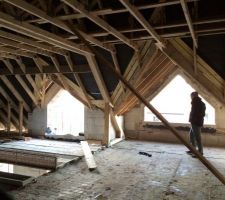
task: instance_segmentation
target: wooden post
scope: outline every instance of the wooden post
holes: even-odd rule
[[[109,123],[110,111],[110,107],[109,103],[105,103],[104,114],[104,134],[103,136],[102,145],[108,146],[109,144]]]
[[[111,71],[118,79],[122,81],[127,88],[146,106],[147,106],[152,113],[156,115],[159,120],[175,135],[177,139],[187,147],[211,172],[225,185],[225,179],[224,177],[211,163],[201,154],[188,142],[182,137],[174,127],[170,125],[170,124],[154,107],[137,91],[135,89],[129,82],[124,79],[122,75],[121,75],[115,70],[113,65],[107,60],[95,49],[85,40],[85,38],[80,35],[79,32],[74,29],[74,32],[88,48],[98,59],[100,59],[107,69]]]
[[[9,100],[7,103],[7,132],[10,132],[11,122],[11,104]]]
[[[22,136],[22,132],[23,122],[23,102],[20,101],[19,104],[19,135]]]
[[[197,74],[197,57],[195,44],[193,42],[193,57],[194,63],[193,61],[194,65],[194,72],[196,76]]]

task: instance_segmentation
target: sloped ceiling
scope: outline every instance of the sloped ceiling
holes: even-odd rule
[[[192,48],[194,39],[188,22],[185,17],[182,2],[187,5],[191,24],[198,42],[197,52],[223,80],[225,73],[224,43],[225,26],[225,0],[188,0],[184,1],[178,0],[156,0],[152,1],[146,0],[95,0],[91,1],[85,0],[45,0],[5,0],[0,2],[0,103],[5,107],[9,101],[12,106],[13,122],[16,125],[19,116],[18,103],[23,102],[24,123],[26,127],[28,113],[36,106],[43,106],[45,102],[45,96],[50,96],[51,90],[56,84],[65,89],[89,107],[93,107],[95,100],[103,100],[112,104],[116,103],[114,99],[116,89],[120,83],[116,77],[112,75],[100,58],[95,56],[90,50],[89,45],[110,63],[112,63],[120,74],[125,75],[128,67],[134,59],[141,60],[141,54],[146,46],[146,42],[156,40],[162,47],[166,39],[179,37]],[[86,45],[79,35],[85,38],[90,44]],[[175,65],[171,63],[171,67],[169,73],[175,70]],[[7,116],[6,110],[2,110],[2,115]],[[117,99],[126,95],[122,92]],[[153,66],[148,63],[146,70],[149,72],[148,67]],[[158,77],[162,74],[158,68]],[[159,81],[165,80],[166,74]],[[135,64],[133,68],[142,66]],[[167,64],[158,66],[163,68]],[[4,116],[2,122],[6,124]],[[121,105],[117,104],[118,111]],[[155,80],[154,76],[150,77]]]

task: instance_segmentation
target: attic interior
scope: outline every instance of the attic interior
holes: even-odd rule
[[[121,199],[145,199],[224,199],[225,193],[225,80],[225,0],[219,0],[56,0],[0,0],[0,143],[0,187],[5,199]],[[206,105],[205,123],[201,133],[204,155],[200,154],[189,142],[190,123],[188,121],[189,109],[191,101],[190,91],[197,91]],[[161,98],[161,104],[156,100],[178,76],[181,81],[170,88],[174,90]],[[192,152],[192,156],[186,154],[187,149]],[[160,105],[154,108],[154,101]],[[147,111],[150,117],[144,116]],[[167,118],[168,114],[175,118]],[[206,117],[212,119],[208,123]]]

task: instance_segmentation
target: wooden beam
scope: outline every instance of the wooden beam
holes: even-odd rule
[[[15,103],[7,93],[1,86],[0,88],[0,94],[4,97],[6,101],[10,101],[11,105],[11,109],[12,108],[19,114],[18,104],[17,106]],[[16,118],[12,112],[13,116],[12,114],[12,118],[18,125],[19,123],[17,119],[17,116]],[[24,121],[27,125],[27,119],[24,115]],[[5,107],[4,106],[6,112],[7,112],[6,108],[7,106],[6,104]],[[3,104],[3,103],[0,99],[0,103]]]
[[[61,83],[64,89],[68,91],[69,92],[70,92],[67,84],[64,79],[62,74],[55,74]],[[60,73],[60,65],[56,57],[52,55],[51,58],[52,62],[53,62],[55,67],[58,73],[59,71]]]
[[[136,7],[129,3],[129,0],[120,0],[120,1],[128,10],[136,19],[145,29],[157,42],[161,47],[165,47],[164,43],[166,43],[163,40],[154,29],[149,23],[143,16]]]
[[[26,71],[26,67],[21,58],[20,57],[16,57],[16,59],[15,59],[17,63],[20,67],[20,68],[25,74]]]
[[[194,72],[197,76],[197,57],[196,48],[194,42],[193,43],[193,58],[194,68]]]
[[[180,4],[180,0],[171,0],[167,2],[150,3],[145,5],[142,5],[136,7],[140,10],[142,10],[147,9],[160,7],[173,5]],[[99,16],[99,15],[101,16],[105,15],[123,13],[128,12],[127,9],[121,8],[113,10],[114,9],[108,8],[98,10],[90,11],[91,14]],[[77,19],[84,18],[87,16],[85,14],[79,13],[77,14],[71,14],[59,16],[55,17],[58,19],[63,20]],[[41,23],[46,23],[46,21],[41,19],[31,19],[33,20],[29,20],[26,22],[35,23],[33,22],[38,23],[43,24]],[[193,2],[198,1],[200,0],[187,0],[187,2]]]
[[[115,115],[113,110],[112,109],[111,107],[110,109],[110,114],[111,122],[116,134],[115,136],[116,138],[120,138],[121,134],[121,131],[119,126]]]
[[[36,39],[41,40],[48,43],[73,52],[84,55],[85,54],[89,52],[85,50],[85,49],[72,42],[58,36],[42,29],[35,26],[29,24],[25,22],[21,22],[6,14],[2,12],[0,12],[0,25],[6,28],[17,32],[28,36]]]
[[[7,105],[7,131],[10,132],[11,124],[11,104],[8,100]]]
[[[61,87],[59,86],[55,83],[53,83],[53,84],[50,88],[50,90],[49,88],[45,96],[45,100],[44,104],[47,105],[58,92],[60,91]]]
[[[75,93],[76,95],[81,102],[85,104],[87,106],[88,106],[88,102],[87,104],[86,99],[80,87],[77,85],[72,81],[65,76],[63,76],[66,82],[70,88],[72,88],[71,92],[72,91],[74,91],[73,93],[73,97]],[[90,100],[93,100],[93,96],[92,98],[89,94],[88,97]]]
[[[94,77],[101,94],[104,100],[112,105],[111,99],[109,95],[108,91],[105,84],[101,73],[96,60],[94,56],[90,55],[87,55],[86,57],[89,65]]]
[[[76,74],[73,74],[75,79],[77,83],[81,89],[85,98],[86,98],[86,102],[88,103],[90,109],[92,106],[91,102],[88,96],[88,94],[86,90],[84,85],[83,84],[83,83],[78,74],[74,73]],[[71,58],[68,54],[66,57],[65,55],[66,62],[67,60],[68,65],[72,72],[74,70],[74,66],[75,67]]]
[[[190,32],[191,31],[174,31],[170,30],[170,33],[159,33],[159,34],[162,38],[181,37],[191,37]],[[222,31],[224,32],[225,29],[223,28],[214,28],[214,26],[213,26],[209,28],[202,28],[195,31],[200,36],[206,35],[211,35],[218,34]],[[162,25],[154,26],[153,28],[156,30],[160,29],[173,28],[187,26],[187,23],[176,23],[174,24]],[[193,22],[194,25],[203,24],[212,24],[225,21],[225,19],[214,19],[210,20],[204,20],[196,21],[194,24]],[[143,28],[132,28],[126,29],[128,28],[123,29],[123,28],[119,31],[122,33],[141,32],[145,31],[145,29]],[[91,36],[96,37],[102,37],[107,36],[110,34],[107,32],[102,31],[100,32],[90,33]],[[134,41],[139,40],[143,40],[152,39],[153,37],[149,35],[150,36],[141,36],[130,38],[130,40]],[[110,39],[104,41],[105,45],[106,44],[110,42],[119,43],[121,43],[121,41],[117,39]],[[77,39],[77,36],[68,36],[67,39]]]
[[[32,86],[34,90],[35,93],[40,100],[41,97],[39,91],[39,89],[38,89],[36,84],[32,77],[30,76],[32,75],[26,75],[26,77],[29,82]]]
[[[90,13],[90,12],[86,10],[82,4],[75,0],[62,0],[63,2],[72,8],[76,11],[83,14],[89,19],[95,23],[99,26],[107,31],[119,39],[132,48],[137,51],[138,49],[138,45],[133,42],[129,40],[129,39],[119,32],[117,30],[102,19],[99,17]]]
[[[12,69],[14,68],[8,59],[2,59],[3,62],[11,73],[13,73],[14,70]]]
[[[104,112],[104,133],[102,141],[102,145],[105,145],[107,148],[109,144],[109,123],[110,111],[110,107],[109,103],[105,103]]]
[[[194,30],[194,29],[191,17],[190,16],[189,10],[187,4],[186,0],[180,0],[180,1],[184,14],[186,20],[189,28],[189,30],[191,34],[193,42],[196,48],[198,48],[198,45]]]
[[[48,51],[39,49],[35,47],[24,44],[19,43],[12,40],[11,40],[4,38],[0,38],[0,43],[16,48],[18,48],[22,50],[25,50],[32,53],[45,55],[46,56],[50,56],[50,53]]]
[[[73,32],[65,23],[60,20],[59,19],[48,16],[46,13],[34,6],[22,0],[7,0],[5,1],[19,8],[24,10],[29,13],[38,17],[60,28],[68,32],[73,34]],[[109,51],[111,51],[109,47],[106,45],[105,45],[93,37],[80,30],[79,29],[80,34],[82,34],[86,39],[92,43],[105,49]]]
[[[38,104],[38,102],[32,91],[30,89],[25,82],[19,75],[15,75],[15,77],[17,80],[21,85],[26,92],[32,100],[35,105],[37,106]]]
[[[88,166],[89,170],[91,170],[91,171],[97,168],[97,166],[92,153],[88,144],[87,141],[81,141],[81,145],[85,158],[86,162]]]
[[[26,104],[23,98],[19,93],[14,86],[8,79],[6,76],[0,76],[0,78],[11,91],[17,99],[19,101],[24,102],[24,107],[27,112],[30,112],[30,109],[27,103]]]
[[[63,65],[61,66],[61,70],[62,71],[58,72],[54,65],[50,65],[46,66],[43,67],[43,71],[41,73],[40,71],[35,64],[35,66],[27,66],[25,72],[19,68],[14,68],[14,69],[13,73],[9,71],[10,70],[4,68],[0,68],[0,75],[27,75],[44,74],[74,74],[74,73],[78,74],[82,73],[81,74],[85,73],[83,74],[91,73],[91,71],[87,63],[82,65],[77,65],[77,68],[72,71],[70,69],[69,70],[67,65]],[[1,53],[0,55],[1,57]]]
[[[114,52],[111,52],[112,59],[114,64],[115,68],[118,72],[119,73],[121,74],[121,72],[119,64],[117,57],[117,54],[115,46],[113,44],[113,49],[112,47],[113,51]],[[121,81],[119,83],[121,86],[123,90],[123,92],[125,92],[124,87]]]
[[[20,101],[19,104],[19,133],[21,137],[22,135],[23,121],[23,102]]]
[[[43,73],[43,67],[38,58],[37,57],[33,57],[33,60],[36,65],[41,73]]]
[[[0,52],[4,52],[17,55],[26,57],[31,58],[33,58],[34,54],[27,52],[22,52],[21,50],[8,47],[5,47],[1,46],[0,48]]]
[[[41,54],[42,54],[41,51],[44,50],[44,52],[47,51],[49,52],[58,54],[63,55],[65,54],[65,51],[60,49],[56,47],[55,47],[40,43],[34,40],[30,39],[29,39],[26,37],[21,36],[4,31],[0,30],[0,36],[11,40],[17,41],[17,42],[26,44],[34,47],[40,49],[39,52]]]
[[[12,108],[12,107],[11,103],[12,104],[9,100],[8,102],[10,102],[10,121],[11,121],[10,123],[14,125],[16,129],[17,128],[18,130],[19,124],[18,126],[19,122],[17,118],[14,114],[14,113],[11,112]],[[4,105],[6,104],[1,100],[0,99],[0,103],[3,107],[3,110],[7,113],[7,117],[4,117],[5,120],[6,118],[6,130],[7,128],[8,123],[7,123],[9,118],[8,113],[8,104]],[[4,113],[3,113],[4,115],[6,114]]]
[[[175,63],[187,74],[193,79],[199,83],[202,87],[206,89],[208,93],[212,95],[219,101],[223,104],[224,104],[223,91],[224,80],[205,62],[198,56],[197,57],[198,74],[193,73],[193,53],[192,49],[187,46],[182,40],[178,39],[172,39],[168,41],[167,47],[166,49],[162,51]]]
[[[1,114],[0,115],[0,121],[4,126],[6,131],[7,129],[7,117],[5,113],[1,108],[0,110]]]

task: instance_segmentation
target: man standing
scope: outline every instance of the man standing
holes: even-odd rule
[[[205,105],[202,101],[200,97],[198,96],[198,92],[192,92],[191,95],[191,100],[192,98],[191,105],[192,103],[191,110],[189,120],[190,124],[191,122],[190,137],[190,142],[195,148],[197,144],[198,150],[203,156],[203,149],[201,139],[201,127],[203,126],[205,113],[205,109],[206,109]],[[187,151],[187,153],[191,154],[191,151]]]

